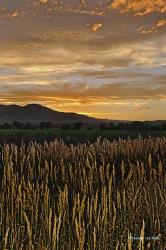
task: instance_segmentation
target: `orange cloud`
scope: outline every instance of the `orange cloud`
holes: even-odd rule
[[[39,1],[43,4],[45,4],[49,1],[47,0],[41,0]]]
[[[166,19],[164,19],[160,20],[157,24],[156,27],[161,27],[165,25],[166,25]]]
[[[18,12],[15,12],[11,14],[11,17],[17,17],[18,16]]]
[[[101,23],[97,23],[93,25],[92,30],[96,32],[96,31],[102,27],[104,25]]]
[[[148,106],[144,106],[138,105],[135,107],[133,107],[133,111],[141,112],[144,111],[149,110],[152,108]]]
[[[117,9],[121,11],[121,13],[129,12],[133,12],[136,15],[140,16],[152,13],[153,12],[158,12],[165,13],[166,11],[166,4],[165,0],[128,0],[114,0],[110,7],[110,9]]]
[[[81,0],[82,4],[85,4],[86,2],[86,0]]]
[[[142,26],[137,30],[139,31],[143,34],[147,34],[155,32],[160,28],[164,26],[165,24],[166,26],[166,19],[162,19],[160,20],[153,26],[147,29],[144,28],[144,26]]]

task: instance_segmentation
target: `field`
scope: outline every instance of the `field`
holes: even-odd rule
[[[99,139],[92,143],[88,142],[75,145],[56,140],[52,142],[37,143],[33,142],[25,145],[5,144],[1,146],[0,167],[0,249],[26,250],[45,250],[68,249],[75,250],[90,249],[137,250],[146,249],[165,250],[166,244],[166,137],[146,138],[139,137],[134,139],[119,139],[110,141]]]

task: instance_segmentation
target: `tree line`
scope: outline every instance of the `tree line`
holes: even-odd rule
[[[52,129],[58,127],[60,127],[50,122],[42,122],[38,124],[35,124],[28,122],[23,123],[25,122],[14,121],[13,123],[6,123],[0,124],[0,129],[42,129],[40,130],[48,129]],[[73,124],[62,124],[60,125],[61,129],[81,129],[83,127],[83,123],[79,122],[77,122]]]
[[[164,123],[152,125],[152,124],[139,121],[135,121],[131,122],[120,122],[116,124],[112,123],[106,124],[107,123],[103,123],[100,125],[100,129],[103,130],[166,130],[166,124]]]
[[[72,124],[68,124],[66,123],[59,125],[58,126],[50,122],[42,122],[38,124],[33,124],[29,122],[25,122],[25,123],[17,121],[16,121],[12,123],[8,123],[0,124],[0,129],[37,129],[46,130],[55,128],[59,127],[63,130],[78,129],[76,130],[83,128],[83,127],[89,129],[87,130],[92,130],[96,128],[98,128],[101,130],[166,130],[166,124],[164,123],[162,123],[158,125],[154,125],[139,121],[134,121],[129,123],[125,122],[120,122],[116,124],[111,122],[112,123],[101,123],[93,125],[89,124],[90,125],[85,125],[85,124],[81,122],[77,122]]]

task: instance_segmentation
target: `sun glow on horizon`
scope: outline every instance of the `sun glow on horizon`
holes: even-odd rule
[[[0,35],[0,82],[1,104],[15,103],[21,105],[28,103],[38,103],[56,110],[85,114],[99,118],[134,120],[145,120],[166,119],[165,109],[166,105],[166,47],[165,43],[166,35],[166,23],[165,14],[166,10],[163,0],[151,1],[124,1],[113,0],[111,3],[105,0],[98,2],[89,0],[83,1],[49,1],[45,0],[31,1],[14,1],[8,0],[0,3],[0,23],[2,27]]]

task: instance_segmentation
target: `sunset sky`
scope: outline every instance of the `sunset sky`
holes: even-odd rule
[[[111,119],[144,120],[166,119],[166,0],[59,0],[0,0],[0,104],[14,104],[24,105],[30,103],[38,103],[59,111],[75,112],[91,116]]]

